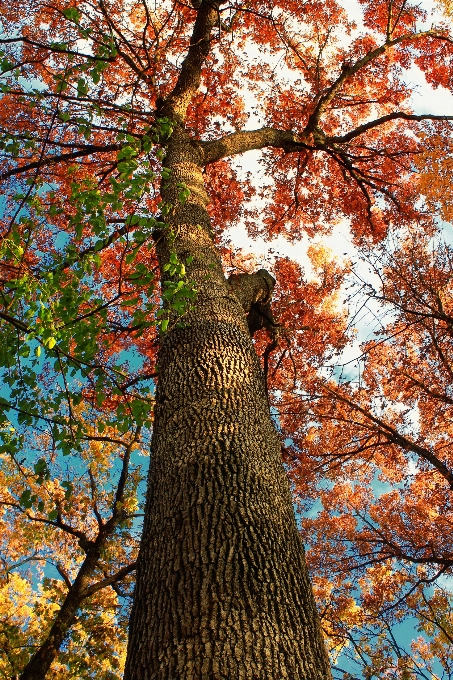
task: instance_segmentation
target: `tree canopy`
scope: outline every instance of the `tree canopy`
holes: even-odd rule
[[[144,482],[159,378],[158,347],[169,333],[185,326],[203,286],[192,272],[193,255],[183,258],[176,244],[178,217],[209,199],[210,226],[230,285],[240,299],[243,277],[265,266],[266,294],[259,290],[245,311],[266,382],[269,405],[281,441],[282,457],[298,508],[314,589],[335,678],[453,678],[452,527],[453,457],[451,447],[452,369],[452,249],[439,220],[452,221],[452,114],[414,112],[409,68],[418,67],[431,87],[453,89],[451,3],[442,2],[434,21],[420,5],[406,0],[360,0],[360,18],[334,0],[148,2],[0,0],[0,178],[4,187],[0,223],[1,506],[0,639],[2,678],[19,677],[35,652],[47,644],[52,678],[121,678],[124,669],[127,628],[143,512]],[[308,236],[310,269],[277,253],[269,263],[245,254],[231,236],[234,225],[245,225],[250,236],[272,242],[280,234],[293,244]],[[169,141],[183,128],[203,172],[204,188],[173,176],[168,160]],[[347,224],[356,249],[354,262],[322,246],[322,237]],[[362,309],[370,309],[376,324],[359,348],[356,327]],[[408,644],[397,638],[401,622],[414,620],[420,634]],[[259,174],[241,168],[241,158],[254,152]],[[57,631],[61,642],[49,644],[49,631]],[[164,233],[166,252],[157,254]]]

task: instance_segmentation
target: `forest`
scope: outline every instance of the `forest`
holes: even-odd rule
[[[0,0],[0,679],[13,680],[453,680],[453,110],[434,110],[429,96],[453,93],[453,4],[448,0],[47,0]]]

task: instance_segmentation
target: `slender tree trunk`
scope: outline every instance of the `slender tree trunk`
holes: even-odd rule
[[[72,586],[69,591],[54,621],[47,637],[39,649],[31,659],[20,675],[20,680],[43,680],[48,672],[53,661],[56,657],[65,638],[74,622],[79,607],[85,596],[85,590],[89,585],[99,561],[100,551],[102,544],[100,539],[89,551]]]
[[[198,292],[194,310],[183,317],[184,328],[173,327],[163,336],[159,358],[159,376],[146,513],[137,574],[137,585],[131,620],[125,680],[327,680],[331,676],[295,518],[288,483],[280,458],[280,442],[271,420],[261,368],[250,337],[243,307],[246,285],[238,296],[224,278],[206,210],[207,199],[202,180],[200,150],[190,140],[180,125],[171,137],[165,165],[173,171],[169,185],[163,190],[164,199],[176,206],[172,214],[173,246],[182,262],[190,255],[189,277],[196,281]],[[176,202],[177,182],[184,182],[192,192],[184,207]],[[157,244],[161,267],[169,253],[168,234],[161,233]]]
[[[84,541],[83,548],[86,552],[86,556],[73,583],[68,583],[68,592],[45,639],[23,670],[20,676],[20,680],[44,680],[65,639],[76,619],[77,612],[84,599],[98,591],[121,580],[129,573],[135,570],[135,562],[123,567],[113,574],[96,582],[92,582],[100,563],[102,554],[109,539],[124,516],[120,508],[127,482],[130,457],[133,444],[139,435],[139,428],[134,437],[126,447],[123,459],[121,472],[117,487],[111,516],[99,529],[97,537],[94,541],[89,541],[84,532],[76,532],[72,528],[72,533],[78,536],[80,541]],[[60,529],[68,531],[69,527],[60,522]]]

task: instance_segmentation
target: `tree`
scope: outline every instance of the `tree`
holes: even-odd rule
[[[88,426],[88,440],[79,455],[76,468],[71,470],[59,459],[47,433],[42,432],[36,441],[26,443],[40,450],[41,457],[33,470],[7,455],[2,456],[0,505],[5,512],[2,523],[2,568],[0,574],[0,643],[2,651],[0,666],[1,678],[18,677],[29,659],[31,650],[41,664],[50,664],[72,626],[71,640],[52,668],[52,677],[64,679],[68,667],[72,676],[92,674],[106,678],[116,677],[124,662],[128,607],[123,604],[130,596],[130,575],[134,572],[138,541],[135,526],[138,485],[143,476],[139,466],[132,466],[131,458],[138,448],[138,432],[126,437],[108,427],[102,438]],[[40,583],[37,593],[33,586],[38,576]],[[25,573],[17,573],[18,567],[29,567]],[[48,573],[51,564],[55,573]]]
[[[313,518],[305,518],[303,532],[312,547],[310,554],[319,600],[324,601],[324,622],[339,650],[349,643],[359,655],[364,677],[404,677],[404,672],[415,678],[438,677],[435,662],[447,678],[452,675],[452,626],[453,616],[451,590],[441,577],[452,573],[451,514],[452,483],[451,428],[452,248],[442,240],[442,232],[423,225],[393,237],[363,254],[374,275],[373,285],[363,280],[363,266],[358,268],[351,296],[356,297],[360,287],[360,308],[367,306],[379,314],[377,332],[361,347],[360,368],[355,377],[347,365],[337,380],[311,382],[311,400],[291,399],[292,415],[297,410],[300,429],[290,431],[293,438],[293,480],[302,500],[321,495],[323,509]],[[398,644],[390,629],[409,616],[428,637],[413,641],[411,651]],[[306,489],[307,479],[301,463],[305,457],[319,464]],[[361,589],[354,588],[351,572],[357,574]],[[302,417],[301,408],[310,411]]]
[[[334,2],[223,4],[216,0],[151,6],[143,0],[122,6],[102,0],[77,4],[59,0],[56,4],[35,3],[2,2],[3,37],[1,118],[3,155],[0,176],[9,188],[3,218],[3,322],[6,342],[2,357],[8,389],[2,404],[6,421],[18,427],[46,427],[61,455],[82,451],[88,428],[75,407],[85,401],[101,438],[106,425],[126,434],[135,427],[153,430],[151,465],[125,678],[280,677],[331,677],[280,452],[283,444],[271,417],[269,402],[278,409],[280,384],[291,381],[293,390],[316,373],[319,363],[345,342],[345,317],[331,303],[342,276],[320,250],[311,252],[321,277],[318,285],[304,282],[296,265],[277,259],[274,273],[227,270],[232,248],[221,238],[225,227],[243,218],[254,235],[298,237],[304,232],[320,234],[346,218],[357,240],[381,240],[389,224],[408,225],[424,214],[419,185],[413,181],[413,159],[425,149],[423,133],[446,140],[451,117],[413,114],[403,69],[416,62],[434,86],[449,86],[452,43],[448,26],[417,28],[427,19],[423,10],[404,1],[363,3],[365,31],[357,34],[345,11]],[[253,182],[228,160],[252,150],[263,150],[262,163],[271,182],[252,203]],[[44,677],[53,659],[34,655],[21,678]],[[23,434],[6,442],[9,456],[19,459]],[[270,303],[277,280],[280,305]],[[300,374],[294,355],[307,358]],[[250,129],[247,118],[256,117],[258,129]],[[282,345],[281,356],[273,367],[272,356]],[[253,345],[262,351],[263,369]],[[150,379],[158,382],[155,400]],[[129,365],[121,364],[128,349]]]

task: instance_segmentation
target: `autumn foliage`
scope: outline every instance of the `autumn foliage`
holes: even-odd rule
[[[438,235],[414,228],[411,232],[366,251],[351,283],[350,300],[379,318],[372,337],[361,345],[362,354],[351,362],[346,362],[327,380],[314,379],[301,398],[289,397],[287,409],[292,414],[283,420],[283,431],[288,438],[291,427],[290,467],[302,508],[316,507],[302,521],[304,535],[311,548],[309,553],[318,595],[324,604],[324,621],[338,652],[346,644],[362,654],[364,678],[408,671],[410,677],[422,677],[421,670],[436,675],[441,667],[447,678],[452,664],[451,592],[447,576],[451,571],[451,493],[452,485],[449,424],[451,415],[450,374],[452,250]],[[402,642],[400,624],[409,618],[420,636],[414,635],[410,648]],[[370,284],[362,278],[367,264]],[[299,426],[295,431],[292,420],[296,413]]]
[[[276,279],[271,320],[254,335],[300,523],[335,678],[453,678],[452,515],[453,253],[445,223],[453,220],[451,115],[414,111],[408,69],[418,68],[432,87],[453,89],[452,3],[442,2],[433,19],[418,3],[401,0],[360,0],[361,16],[353,16],[334,0],[211,3],[217,13],[207,40],[201,35],[209,2],[148,2],[0,0],[0,179],[2,183],[0,265],[1,382],[0,411],[0,677],[19,677],[61,614],[61,638],[48,678],[122,678],[155,394],[158,339],[182,320],[198,294],[184,263],[172,252],[162,278],[155,246],[174,207],[162,199],[161,188],[170,180],[164,154],[175,125],[183,123],[201,156],[212,224],[227,276],[267,267]],[[265,263],[233,241],[237,225],[274,247]],[[305,266],[277,253],[276,237],[295,243],[310,238]],[[347,228],[355,254],[332,253],[321,238]],[[190,190],[181,183],[177,202],[190,202]]]

